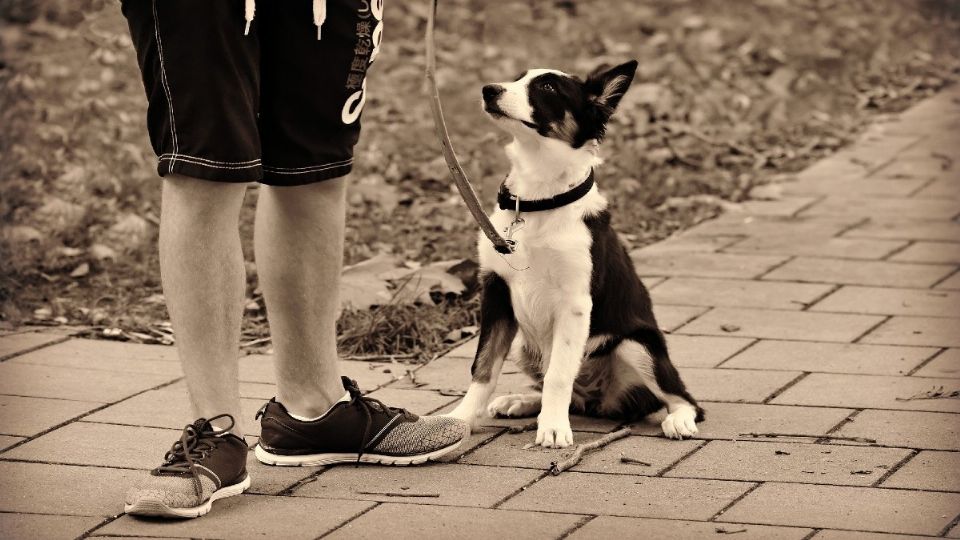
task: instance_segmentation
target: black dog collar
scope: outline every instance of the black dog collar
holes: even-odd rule
[[[547,199],[527,200],[520,200],[518,209],[517,204],[517,197],[508,190],[504,182],[500,187],[497,198],[499,208],[503,210],[519,210],[522,213],[542,211],[555,209],[572,203],[584,197],[594,186],[594,173],[592,168],[589,175],[585,181],[572,189]]]

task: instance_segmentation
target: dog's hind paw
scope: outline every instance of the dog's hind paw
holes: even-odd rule
[[[692,437],[698,433],[698,429],[695,422],[696,414],[696,410],[691,407],[682,407],[668,415],[661,424],[664,435],[669,438],[681,440]]]
[[[508,417],[532,417],[539,413],[541,405],[541,396],[538,394],[509,394],[511,395],[500,396],[491,401],[488,407],[488,412],[491,417],[501,416]]]

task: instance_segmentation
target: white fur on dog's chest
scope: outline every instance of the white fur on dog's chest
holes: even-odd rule
[[[521,214],[524,224],[515,230],[512,237],[516,242],[516,251],[510,255],[502,255],[496,252],[489,241],[481,234],[478,249],[481,268],[491,270],[503,278],[509,286],[512,305],[515,317],[525,338],[541,350],[549,351],[553,333],[553,324],[556,312],[589,302],[592,267],[590,252],[592,238],[589,230],[583,222],[584,204],[576,204],[554,210]],[[515,218],[515,212],[497,209],[490,218],[500,232],[504,232]],[[600,197],[595,191],[583,200],[589,208],[598,202],[590,199]]]

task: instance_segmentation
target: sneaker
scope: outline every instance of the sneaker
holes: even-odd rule
[[[461,420],[449,417],[429,416],[420,417],[403,409],[388,406],[373,398],[363,396],[355,381],[343,376],[343,385],[349,393],[351,399],[338,402],[323,417],[310,421],[301,421],[292,417],[282,404],[272,399],[260,409],[255,418],[261,419],[261,437],[254,453],[260,462],[270,465],[289,466],[312,466],[356,462],[393,465],[413,465],[436,459],[458,448],[469,435],[469,426]]]
[[[210,511],[213,501],[240,494],[250,486],[250,479],[246,471],[247,445],[243,439],[228,432],[235,424],[232,416],[225,414],[208,419],[202,418],[185,427],[180,438],[167,453],[163,464],[150,472],[150,476],[127,493],[124,511],[132,515],[189,518],[201,516]],[[230,424],[226,429],[216,430],[210,422],[221,418],[229,419]]]

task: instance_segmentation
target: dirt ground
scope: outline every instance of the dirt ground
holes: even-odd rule
[[[955,80],[960,70],[960,2],[911,0],[753,0],[729,1],[635,0],[627,3],[598,0],[444,0],[441,4],[438,41],[438,77],[454,145],[483,198],[490,200],[508,168],[501,148],[507,139],[483,118],[478,103],[482,83],[510,79],[529,67],[551,67],[582,75],[599,65],[635,58],[640,62],[637,78],[610,127],[597,180],[611,201],[617,228],[630,249],[658,240],[760,193],[754,187],[775,182],[850,141],[868,119],[900,110]],[[65,324],[81,326],[89,336],[166,343],[172,342],[159,284],[156,251],[160,183],[144,128],[145,100],[130,41],[116,1],[0,0],[0,325]],[[443,271],[457,262],[475,258],[475,228],[451,183],[434,136],[424,82],[422,36],[429,2],[386,2],[383,50],[371,69],[356,167],[350,182],[346,259],[352,268],[341,325],[343,354],[429,357],[470,333],[477,301],[470,293],[471,263],[460,264],[453,279]],[[269,348],[263,303],[258,291],[251,242],[256,189],[250,190],[241,221],[249,277],[244,339],[247,348]],[[413,272],[431,286],[427,294],[396,294]],[[387,295],[379,304],[357,292],[373,289]]]

